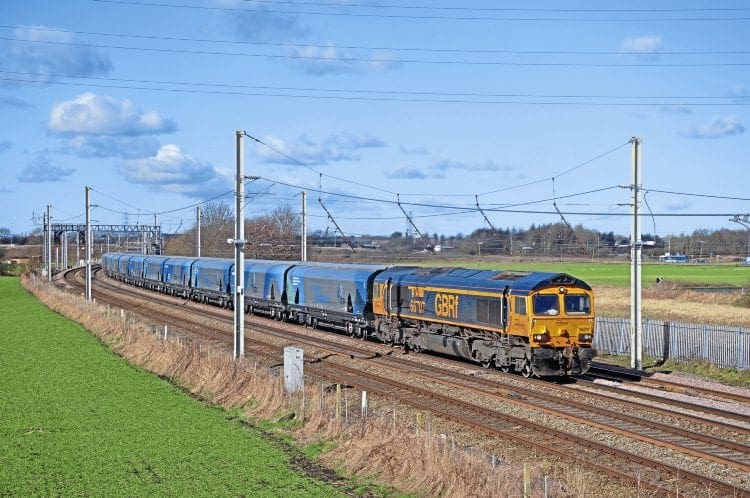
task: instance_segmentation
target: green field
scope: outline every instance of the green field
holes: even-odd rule
[[[50,311],[23,290],[16,278],[0,278],[0,379],[0,496],[201,496],[205,495],[238,496],[333,496],[342,494],[326,483],[290,468],[290,457],[266,438],[261,430],[247,428],[232,420],[227,412],[207,407],[166,382],[143,370],[130,366],[99,343],[93,336],[76,324]]]
[[[683,282],[744,287],[750,287],[750,266],[729,264],[723,265],[661,264],[642,264],[642,278],[643,284],[648,286],[655,282],[658,276],[669,282]],[[492,263],[464,262],[460,265],[476,268],[559,272],[568,273],[582,279],[592,285],[607,285],[625,287],[630,286],[630,263],[592,263],[588,262],[574,263],[539,263],[530,261],[519,263]]]

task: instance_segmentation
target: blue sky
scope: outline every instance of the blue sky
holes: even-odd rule
[[[749,193],[750,8],[741,2],[658,1],[608,2],[464,2],[168,0],[27,0],[0,3],[0,226],[27,233],[37,226],[32,218],[52,204],[54,222],[83,222],[85,185],[92,186],[93,220],[106,223],[153,222],[154,212],[167,233],[192,225],[196,203],[230,192],[235,182],[235,130],[242,129],[257,140],[245,139],[245,174],[262,177],[248,184],[247,216],[263,214],[284,203],[299,210],[301,188],[307,191],[310,230],[333,228],[318,201],[319,196],[347,235],[388,234],[407,227],[397,199],[424,233],[456,234],[487,226],[475,205],[478,201],[496,228],[559,222],[558,208],[572,224],[629,234],[630,137],[643,138],[644,211],[655,214],[643,220],[643,232],[664,235],[702,228],[740,228],[728,215],[750,213]]]

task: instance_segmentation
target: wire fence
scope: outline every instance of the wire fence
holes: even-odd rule
[[[644,320],[642,326],[644,355],[677,362],[696,361],[708,362],[720,367],[742,370],[750,370],[750,329],[739,327]],[[630,344],[631,324],[630,319],[597,317],[594,345],[600,353],[620,355],[631,355]]]

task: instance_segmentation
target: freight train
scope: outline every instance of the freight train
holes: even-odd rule
[[[322,263],[247,259],[244,266],[245,312],[309,326],[340,330],[354,337],[372,338],[413,351],[430,351],[462,358],[507,372],[513,370],[524,376],[568,376],[586,373],[597,351],[592,346],[594,335],[594,296],[590,286],[575,277],[561,273],[489,270],[458,268]],[[235,272],[234,261],[228,259],[105,253],[102,258],[102,266],[107,276],[135,285],[184,298],[231,308],[233,304]]]

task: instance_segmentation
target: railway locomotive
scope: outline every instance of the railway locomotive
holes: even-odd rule
[[[340,330],[354,337],[372,338],[413,351],[430,351],[466,359],[490,368],[517,372],[524,376],[566,376],[586,373],[597,351],[592,346],[594,334],[594,314],[593,291],[585,282],[564,273],[530,272],[431,267],[373,265],[261,260],[247,259],[245,263],[245,311],[308,326]],[[107,276],[157,291],[225,307],[233,307],[235,264],[229,259],[139,255],[123,253],[106,253],[102,258],[102,266]]]

